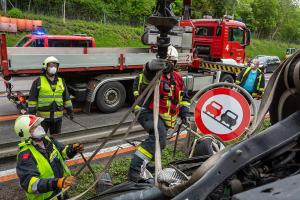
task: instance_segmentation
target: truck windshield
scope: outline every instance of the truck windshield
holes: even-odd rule
[[[233,41],[231,42],[235,41],[241,43],[239,44],[244,44],[245,39],[244,38],[244,30],[239,28],[230,28],[228,36],[228,41]]]
[[[196,35],[199,36],[213,36],[214,34],[214,27],[197,27],[196,30]]]
[[[25,37],[21,39],[16,45],[16,47],[23,47],[25,43],[26,43],[31,39],[29,37]]]

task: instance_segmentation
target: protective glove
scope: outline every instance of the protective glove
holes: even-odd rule
[[[181,117],[182,124],[187,124],[188,120],[187,122],[187,117]]]
[[[75,177],[73,176],[66,176],[68,177],[63,177],[58,179],[57,184],[57,188],[61,189],[66,188],[72,185],[75,181]]]
[[[164,69],[165,69],[166,65],[165,60],[161,59],[157,58],[159,59],[152,59],[149,64],[149,70],[154,71],[158,71]]]
[[[78,153],[82,153],[84,150],[84,145],[83,144],[75,143],[73,145],[72,143],[72,148],[73,152]]]

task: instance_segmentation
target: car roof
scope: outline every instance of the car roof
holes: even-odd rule
[[[91,37],[83,35],[49,35],[47,34],[43,35],[30,34],[26,35],[26,37],[33,38],[43,38],[58,39],[56,38],[63,39],[73,39],[77,40],[84,39],[90,39],[90,40],[94,38],[92,37]]]

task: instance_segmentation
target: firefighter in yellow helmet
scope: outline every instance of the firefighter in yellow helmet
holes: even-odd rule
[[[20,182],[21,187],[25,190],[27,199],[32,199],[39,200],[50,199],[59,193],[63,189],[69,186],[74,182],[74,178],[71,174],[68,168],[64,162],[67,159],[73,158],[77,153],[82,152],[84,148],[82,144],[74,144],[65,146],[59,142],[47,136],[44,130],[40,125],[43,119],[34,115],[22,115],[16,119],[14,128],[17,135],[21,138],[21,142],[19,144],[19,151],[17,159],[17,165],[16,169]],[[67,193],[63,196],[61,196],[57,199],[67,199]]]
[[[59,69],[59,61],[55,57],[51,56],[46,58],[43,64],[43,75],[39,76],[33,83],[30,91],[28,105],[28,109],[30,114],[34,114],[45,119],[41,124],[47,133],[49,131],[51,135],[55,134],[59,134],[61,132],[61,128],[63,112],[65,108],[72,121],[73,117],[73,108],[69,93],[66,85],[62,78],[58,77],[57,73]]]

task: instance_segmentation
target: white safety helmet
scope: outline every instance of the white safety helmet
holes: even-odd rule
[[[59,63],[60,64],[58,60],[58,59],[53,56],[49,56],[51,57],[48,57],[44,60],[43,65],[44,69],[46,69],[49,63],[57,63],[59,67]]]
[[[29,138],[31,135],[29,131],[30,131],[31,127],[39,125],[44,119],[40,117],[38,117],[34,115],[22,115],[18,117],[15,122],[14,128],[16,135],[20,137],[22,141],[23,141]]]
[[[175,47],[170,45],[168,48],[167,56],[167,60],[178,61],[178,52]]]

